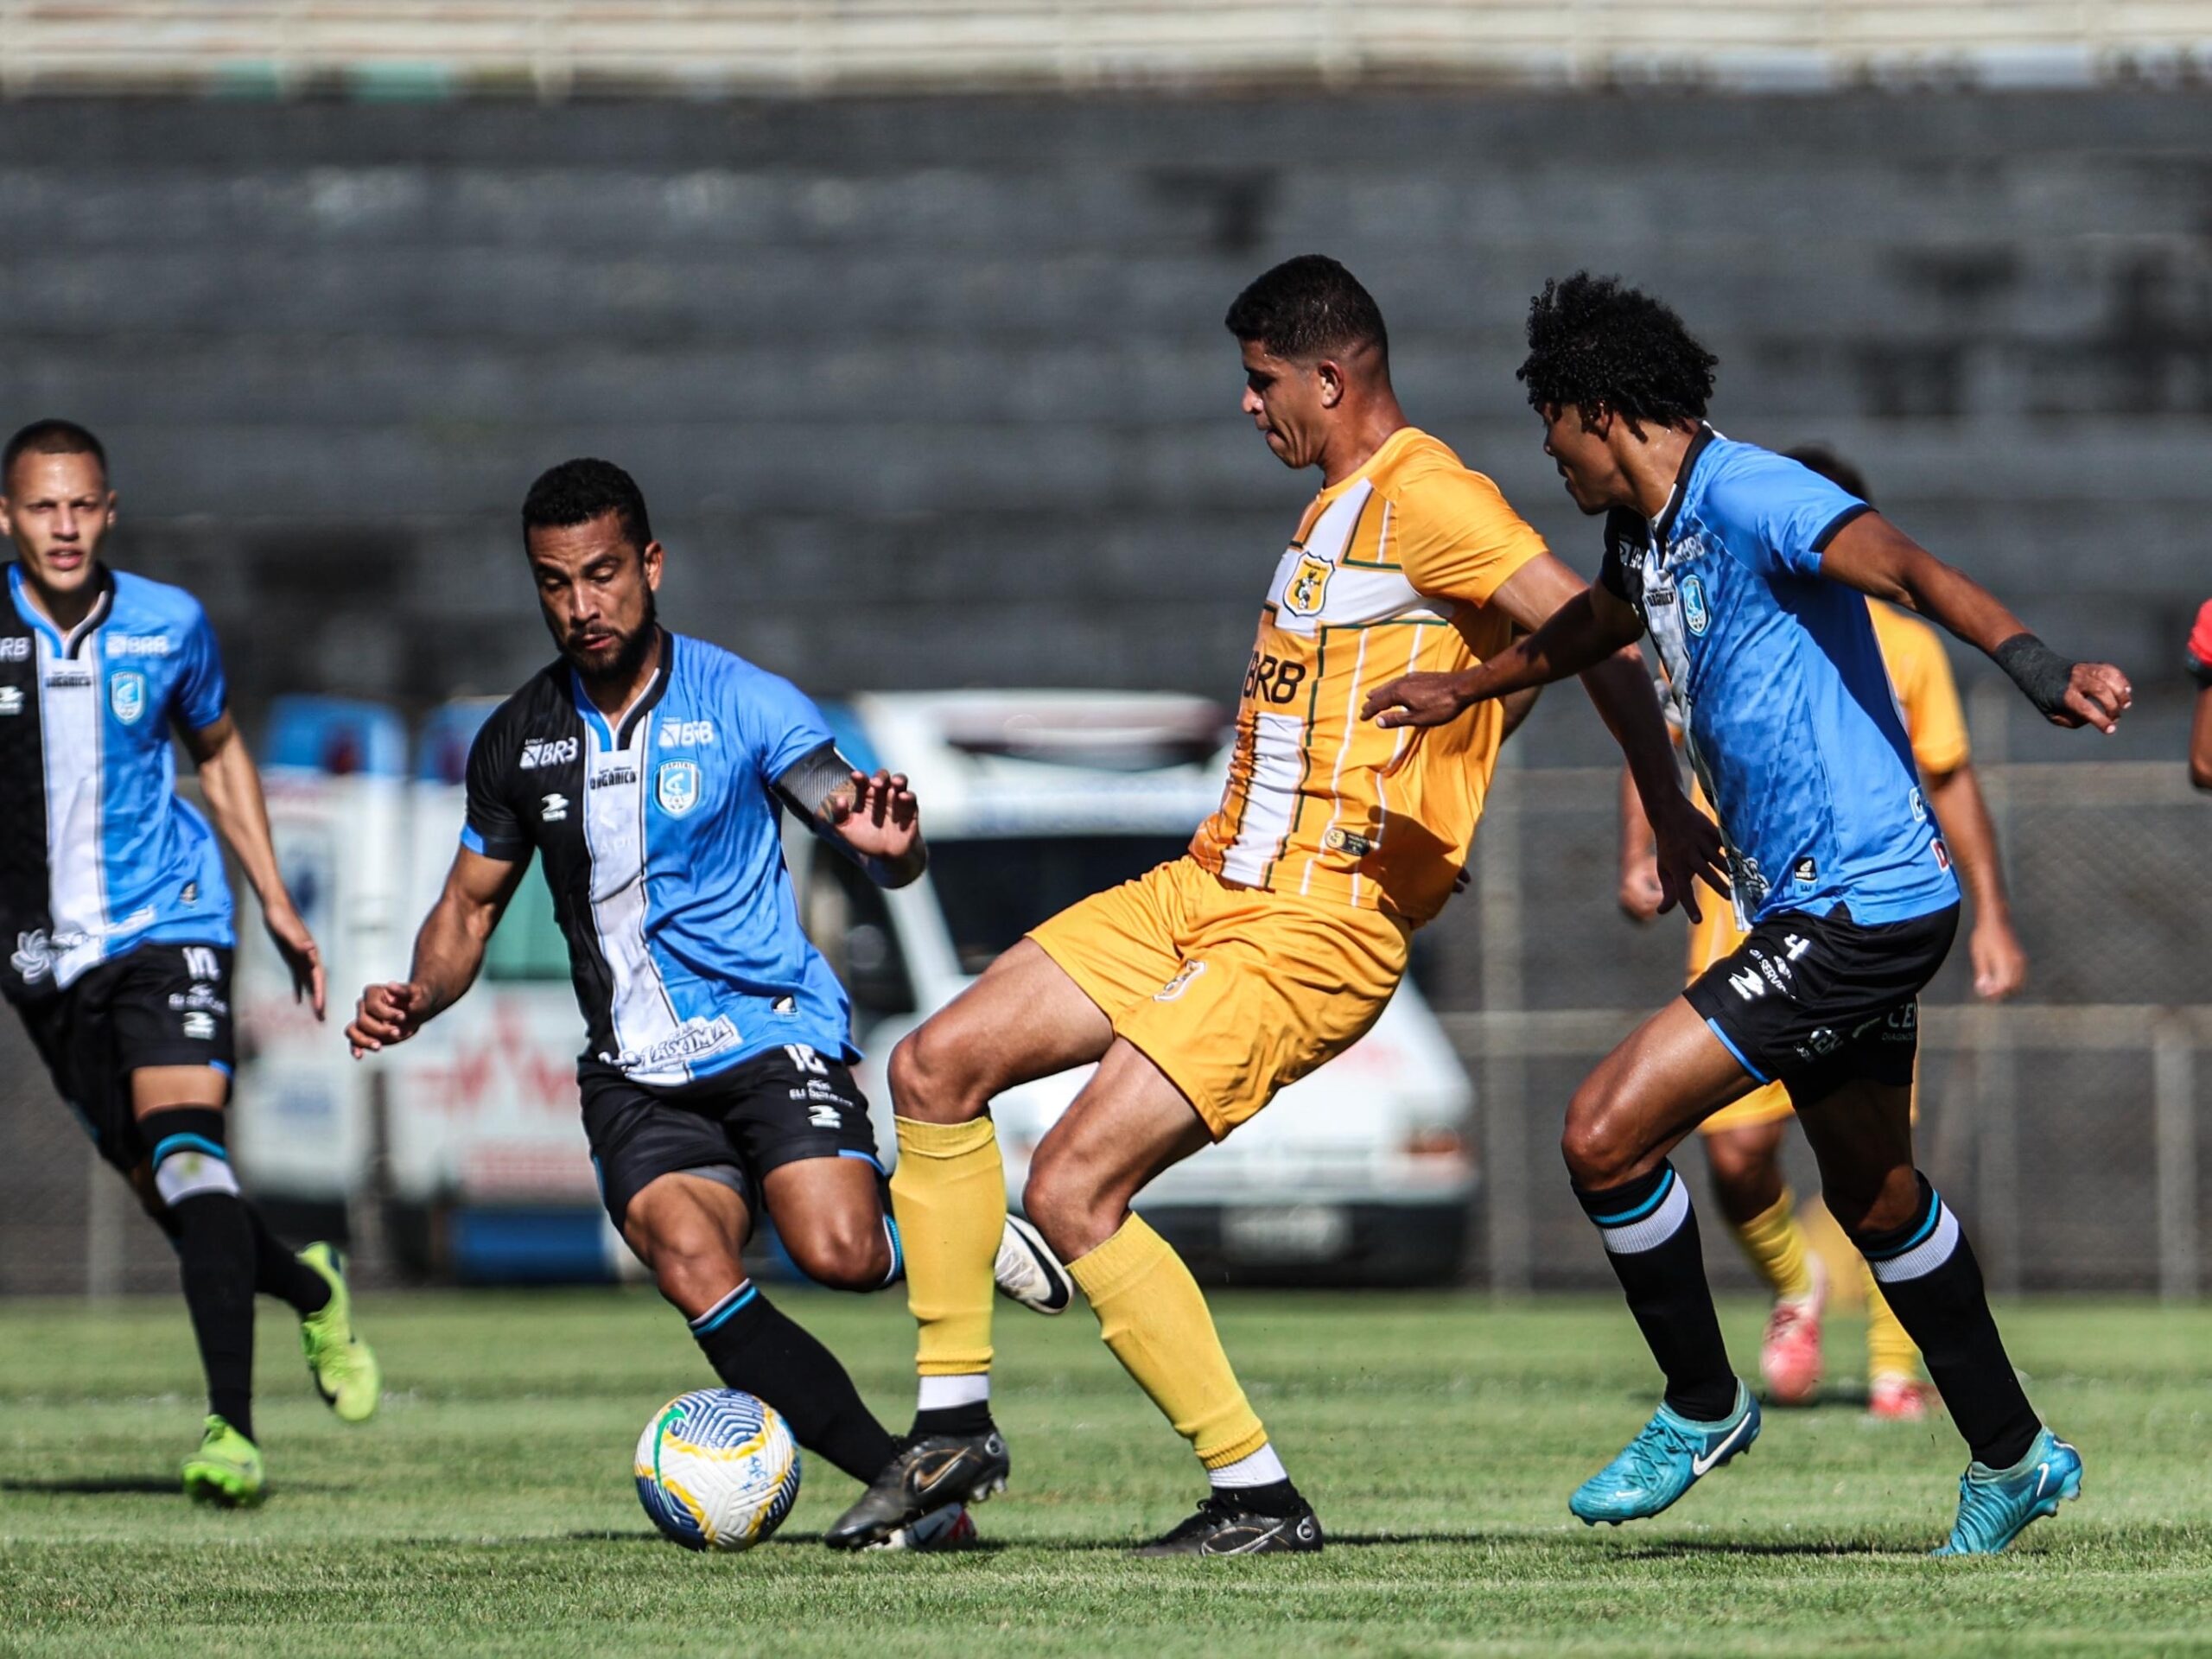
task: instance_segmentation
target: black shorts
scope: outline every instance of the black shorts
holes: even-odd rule
[[[804,1160],[842,1156],[863,1160],[881,1172],[865,1099],[844,1062],[803,1045],[791,1045],[759,1054],[710,1077],[671,1089],[647,1088],[601,1061],[587,1060],[578,1067],[583,1121],[605,1206],[619,1230],[632,1200],[652,1181],[664,1174],[686,1171],[721,1181],[751,1199],[759,1183],[779,1166]]]
[[[130,1073],[149,1066],[207,1065],[229,1074],[235,1065],[231,948],[214,944],[147,944],[89,969],[66,988],[16,1003],[29,1035],[62,1097],[83,1122],[104,1159],[127,1173],[143,1160],[146,1151],[138,1136],[131,1096]]]
[[[1693,1007],[1758,1082],[1782,1080],[1799,1105],[1815,1102],[1850,1081],[1864,1078],[1894,1087],[1910,1084],[1917,1048],[1918,995],[1945,961],[1959,922],[1956,904],[1938,912],[1896,923],[1869,926],[1855,924],[1843,906],[1824,917],[1791,912],[1758,923],[1736,950],[1709,966],[1685,993]]]

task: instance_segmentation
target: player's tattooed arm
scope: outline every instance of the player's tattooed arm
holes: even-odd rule
[[[822,836],[859,863],[878,886],[893,888],[907,886],[926,868],[927,853],[919,826],[918,801],[905,775],[879,769],[872,774],[860,771],[828,742],[808,753],[776,779],[777,792]]]
[[[1935,556],[1874,511],[1860,512],[1842,527],[1821,553],[1821,574],[1862,592],[1916,611],[1990,656],[2051,723],[2070,728],[2089,724],[2110,735],[2132,702],[2132,687],[2126,675],[2113,664],[2072,661],[2048,646],[1986,589]]]
[[[327,980],[316,943],[297,910],[283,880],[275,851],[262,783],[253,760],[229,712],[225,712],[207,727],[185,729],[182,735],[196,766],[207,815],[238,861],[261,906],[267,931],[289,972],[296,1000],[309,1000],[317,1020],[324,1018]]]
[[[488,940],[527,868],[527,859],[517,861],[493,859],[464,846],[458,850],[441,896],[419,930],[408,981],[370,984],[363,991],[346,1034],[354,1058],[410,1039],[421,1027],[466,994],[480,969]]]

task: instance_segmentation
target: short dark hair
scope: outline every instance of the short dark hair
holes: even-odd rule
[[[1871,505],[1872,499],[1866,478],[1857,467],[1827,447],[1820,445],[1802,445],[1785,451],[1786,455]]]
[[[14,465],[25,454],[91,454],[99,461],[104,479],[107,472],[107,460],[102,442],[86,427],[64,419],[50,417],[35,421],[16,431],[0,453],[0,491],[10,486]]]
[[[1535,408],[1579,406],[1589,416],[1602,409],[1625,419],[1640,437],[1645,421],[1669,428],[1702,420],[1711,396],[1718,359],[1694,340],[1673,308],[1613,277],[1595,277],[1581,270],[1561,281],[1549,281],[1530,304],[1527,327],[1529,354],[1517,372]]]
[[[530,487],[521,511],[525,542],[531,528],[567,527],[586,523],[612,511],[619,517],[625,536],[640,554],[654,540],[645,500],[634,480],[622,468],[604,460],[587,457],[568,460],[543,471]]]
[[[1239,293],[1224,316],[1225,326],[1240,341],[1259,343],[1272,355],[1294,361],[1313,361],[1326,355],[1371,346],[1386,364],[1388,358],[1387,332],[1378,306],[1364,287],[1339,262],[1321,254],[1294,256],[1262,274]]]

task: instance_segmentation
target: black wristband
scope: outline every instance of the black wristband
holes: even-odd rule
[[[2063,711],[2074,664],[2050,648],[2032,633],[2022,632],[2002,642],[1991,655],[1996,664],[2012,678],[2038,711],[2048,715]]]

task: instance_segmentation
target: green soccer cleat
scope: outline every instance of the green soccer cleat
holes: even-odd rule
[[[181,1471],[184,1491],[193,1500],[228,1507],[251,1507],[261,1503],[265,1494],[263,1458],[257,1447],[219,1414],[207,1417],[203,1440],[197,1452],[184,1462]]]
[[[2003,1552],[2034,1519],[2055,1515],[2060,1502],[2079,1497],[2083,1465],[2076,1449],[2043,1427],[2024,1457],[2009,1470],[1995,1471],[1975,1460],[1961,1478],[1960,1503],[1954,1528],[1946,1543],[1930,1553],[1938,1557],[1988,1555]]]
[[[381,1389],[380,1371],[372,1350],[354,1332],[350,1319],[350,1297],[343,1276],[343,1259],[334,1247],[319,1241],[298,1253],[297,1259],[324,1280],[330,1287],[330,1299],[324,1307],[302,1319],[302,1348],[317,1390],[340,1420],[353,1424],[365,1421],[376,1412]]]

